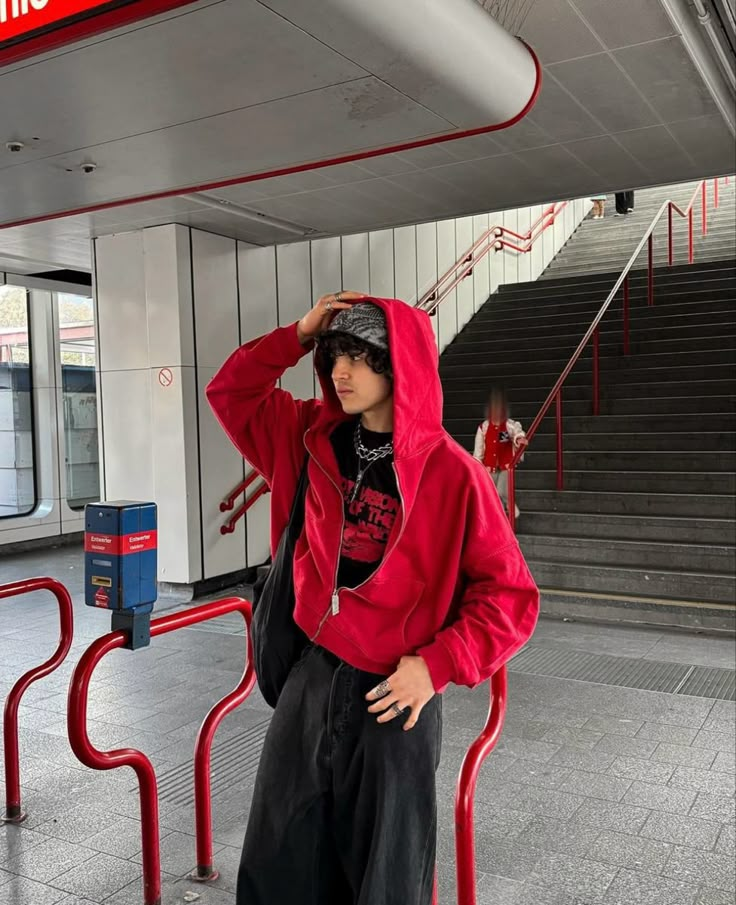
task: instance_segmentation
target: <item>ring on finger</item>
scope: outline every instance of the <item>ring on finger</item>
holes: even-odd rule
[[[334,294],[335,302],[337,303],[341,302],[341,300],[342,292],[338,292]]]
[[[395,715],[399,716],[403,715],[403,710],[399,705],[398,703],[394,703],[391,708]]]
[[[326,302],[324,305],[324,310],[327,311],[331,311],[333,308],[333,303],[331,302]]]

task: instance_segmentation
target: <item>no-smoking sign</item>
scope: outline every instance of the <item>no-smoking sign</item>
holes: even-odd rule
[[[158,374],[158,379],[160,384],[164,387],[169,387],[173,382],[173,375],[172,371],[168,368],[162,368]]]

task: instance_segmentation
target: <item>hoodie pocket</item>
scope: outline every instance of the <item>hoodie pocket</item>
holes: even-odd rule
[[[410,653],[406,638],[406,623],[421,599],[425,586],[423,582],[401,578],[395,579],[370,579],[366,585],[355,590],[345,589],[340,592],[341,612],[335,623],[335,628],[350,639],[368,658],[386,662],[390,662]]]

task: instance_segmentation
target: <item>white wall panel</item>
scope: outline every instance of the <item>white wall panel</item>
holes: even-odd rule
[[[492,252],[488,252],[480,259],[474,268],[474,305],[477,312],[486,302],[490,294],[490,259]],[[473,243],[478,240],[489,230],[489,214],[473,216]],[[477,251],[482,252],[484,244]]]
[[[195,361],[194,344],[194,323],[192,315],[191,232],[186,226],[168,225],[143,230],[143,253],[146,315],[150,367],[163,367],[194,366]],[[107,370],[107,354],[104,365]]]
[[[457,307],[458,331],[462,329],[474,315],[474,271],[461,282],[457,288]],[[473,217],[468,217],[456,220],[456,234],[457,260],[473,245]]]
[[[300,319],[313,305],[311,282],[311,265],[309,243],[303,242],[277,247],[278,306],[279,314],[279,324],[283,326],[291,324]],[[312,356],[306,356],[293,368],[286,372],[280,384],[297,399],[313,398],[314,388]]]
[[[436,282],[438,278],[437,259],[437,223],[417,224],[416,231],[417,255],[417,281],[418,297],[421,298]],[[436,335],[439,335],[438,318],[436,314],[431,320]]]
[[[236,242],[232,239],[193,229],[191,233],[193,291],[196,332],[196,362],[198,367],[217,368],[239,345],[238,285]],[[182,295],[182,308],[186,297]]]
[[[194,368],[172,368],[173,380],[166,388],[160,384],[156,368],[148,371],[150,405],[148,439],[153,471],[153,496],[139,494],[127,498],[156,500],[158,509],[159,555],[159,576],[161,580],[178,583],[190,583],[203,579],[200,506],[200,475],[197,436],[196,382]]]
[[[395,298],[394,265],[394,233],[392,229],[373,232],[369,233],[369,290],[371,295],[381,298]]]
[[[343,289],[366,293],[370,292],[369,247],[368,233],[342,236],[342,255]]]
[[[267,560],[270,554],[270,505],[271,499],[270,494],[266,494],[257,501],[247,513],[247,563],[249,568],[262,564]]]
[[[138,370],[125,370],[103,371],[99,376],[99,391],[103,399],[104,413],[104,444],[106,472],[106,499],[154,500],[152,418],[150,370],[146,368]]]
[[[219,503],[243,478],[244,468],[243,460],[215,419],[205,397],[205,388],[221,364],[239,345],[238,275],[236,242],[231,239],[193,229],[192,238],[194,305],[196,328],[197,385],[196,389],[199,412],[199,480],[201,501],[196,501],[197,515],[201,522],[204,579],[245,568],[245,521],[240,522],[233,534],[222,536],[218,531],[225,518],[219,511]],[[190,427],[185,419],[184,430]]]
[[[416,236],[417,228],[413,225],[394,229],[395,292],[396,297],[412,305],[418,300],[417,288],[417,244]]]
[[[103,353],[105,370],[141,369],[149,367],[149,357],[146,326],[147,322],[143,254],[143,233],[138,231],[102,237],[95,240],[95,252],[97,276],[97,327],[100,347]]]
[[[276,268],[276,247],[253,248],[238,242],[238,264],[241,325],[241,344],[266,334],[278,326],[277,279]]]
[[[524,254],[517,254],[518,278],[518,282],[529,282],[531,279],[531,251]],[[530,208],[526,208],[518,210],[517,231],[523,235],[527,235],[529,231],[532,221]],[[526,246],[528,242],[521,242],[520,245]]]
[[[519,282],[518,269],[518,263],[519,253],[506,247],[502,253],[504,266],[503,281],[503,285],[510,285]],[[518,213],[516,209],[505,211],[503,215],[503,226],[513,232],[520,233],[518,222]],[[507,234],[505,238],[513,245],[522,246],[522,242],[515,236]]]
[[[531,279],[535,280],[540,276],[544,269],[544,252],[542,240],[538,239],[534,244],[530,253],[531,265]],[[531,224],[537,223],[544,209],[541,205],[532,206],[530,210]]]
[[[458,254],[456,244],[456,222],[454,219],[437,222],[437,257],[438,279],[457,262]],[[457,290],[454,289],[446,295],[438,310],[439,348],[441,353],[456,336],[458,331],[457,306]]]

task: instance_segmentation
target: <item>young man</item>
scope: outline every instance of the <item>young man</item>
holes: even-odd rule
[[[304,530],[294,557],[295,620],[311,641],[287,681],[269,728],[258,773],[238,878],[237,905],[431,905],[434,872],[436,825],[435,775],[441,748],[441,694],[450,682],[473,686],[486,679],[529,639],[537,618],[539,596],[486,471],[444,432],[436,342],[428,316],[402,303],[345,292],[324,296],[300,322],[247,344],[233,354],[207,388],[209,403],[233,442],[271,486],[271,545],[274,550],[286,524],[305,455],[309,477]],[[275,386],[280,375],[314,347],[324,400],[297,401]]]

